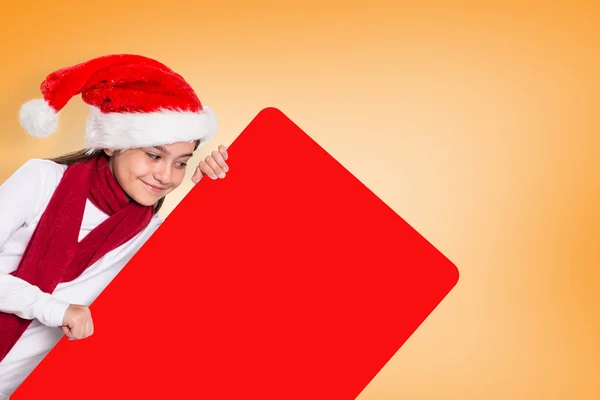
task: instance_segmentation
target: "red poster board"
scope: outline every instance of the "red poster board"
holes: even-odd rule
[[[281,112],[270,107],[259,114],[229,148],[230,174],[223,180],[203,179],[168,217],[166,221],[91,307],[96,329],[95,335],[83,341],[61,341],[13,396],[11,400],[80,398],[85,399],[294,399],[354,399],[457,283],[458,272],[454,265]]]

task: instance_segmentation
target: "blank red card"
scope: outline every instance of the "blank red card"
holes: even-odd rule
[[[221,399],[354,399],[456,284],[459,275],[454,265],[289,119],[275,108],[263,109],[229,148],[230,172],[225,180],[203,179],[174,210],[161,227],[91,307],[97,333],[83,341],[61,341],[11,399],[62,399],[73,396],[88,399],[176,398]]]

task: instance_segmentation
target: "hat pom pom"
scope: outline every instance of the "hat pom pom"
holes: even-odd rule
[[[31,136],[44,138],[49,136],[56,132],[58,128],[58,114],[44,99],[35,99],[29,101],[22,105],[20,112],[20,123]]]

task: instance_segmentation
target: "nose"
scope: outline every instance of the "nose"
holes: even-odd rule
[[[158,163],[155,168],[153,172],[153,177],[159,182],[163,185],[167,185],[171,183],[171,169],[168,163]]]

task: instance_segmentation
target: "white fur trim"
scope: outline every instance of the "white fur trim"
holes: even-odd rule
[[[149,113],[102,113],[97,107],[91,107],[91,114],[86,123],[86,144],[89,152],[104,149],[121,150],[125,149],[147,147],[199,140],[203,143],[210,139],[215,135],[217,128],[217,118],[209,107],[204,106],[204,111],[196,112],[165,110]]]
[[[56,132],[58,128],[59,118],[58,113],[43,99],[34,99],[22,104],[20,111],[20,123],[31,136],[44,138],[49,136]]]

